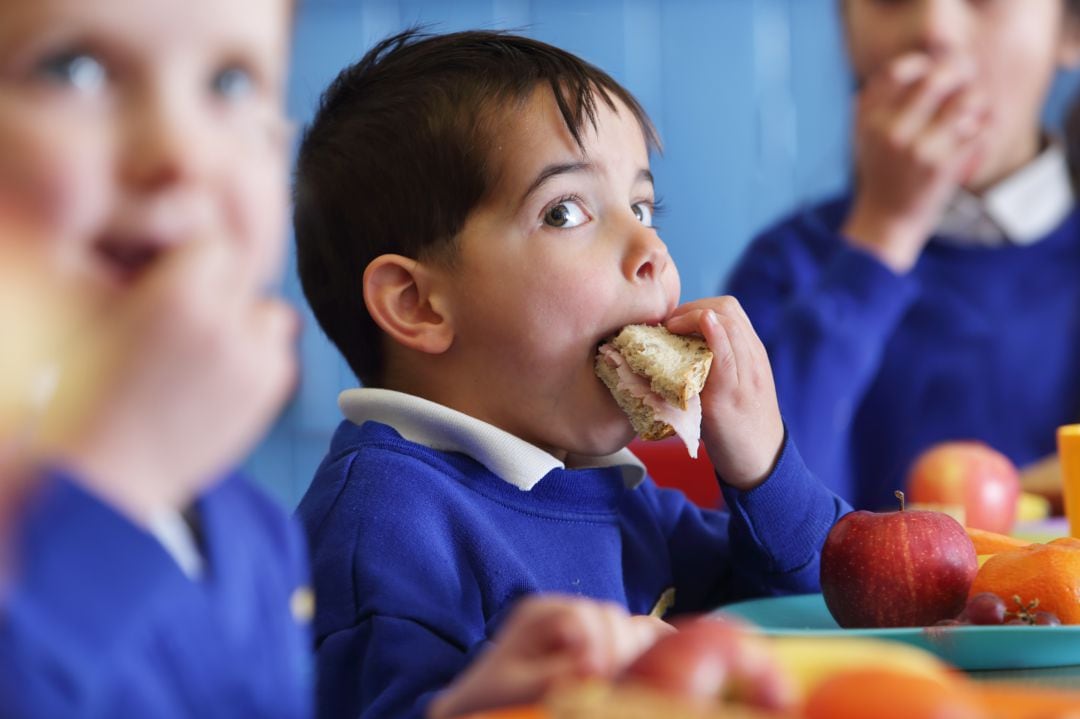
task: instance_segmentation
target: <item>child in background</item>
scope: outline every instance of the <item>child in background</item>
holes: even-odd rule
[[[680,305],[678,274],[653,225],[655,198],[648,156],[656,135],[639,103],[610,77],[566,52],[526,38],[483,31],[432,37],[407,32],[381,43],[332,82],[302,143],[297,167],[295,220],[300,278],[315,315],[366,387],[344,392],[339,401],[346,417],[298,510],[312,543],[317,594],[318,706],[323,716],[408,717],[440,713],[440,692],[482,648],[519,597],[555,591],[617,603],[634,616],[705,610],[736,597],[817,590],[819,547],[845,506],[811,477],[784,432],[763,347],[736,301],[714,297]],[[593,368],[598,344],[627,323],[665,323],[673,333],[701,333],[716,356],[702,397],[704,443],[723,486],[729,513],[699,510],[679,493],[657,489],[625,446],[634,432]]]
[[[26,375],[53,379],[6,438],[28,426],[34,434],[19,440],[7,476],[36,467],[10,536],[12,559],[0,623],[0,714],[6,717],[251,716],[303,717],[310,714],[309,596],[304,543],[287,514],[237,476],[228,473],[277,413],[294,380],[294,311],[261,292],[280,262],[286,208],[287,128],[282,107],[291,7],[289,0],[33,0],[0,0],[0,242],[39,249],[50,282],[71,287],[82,316]],[[26,333],[5,325],[5,343],[21,343]]]
[[[754,240],[731,275],[727,289],[742,301],[769,351],[788,428],[816,475],[858,508],[890,507],[912,460],[931,444],[953,438],[985,441],[1022,466],[1054,452],[1055,428],[1080,417],[1080,224],[1062,146],[1042,130],[1039,115],[1056,69],[1075,64],[1080,50],[1080,1],[1060,0],[1009,2],[842,0],[850,59],[860,87],[854,129],[856,183],[849,196],[794,215]]]

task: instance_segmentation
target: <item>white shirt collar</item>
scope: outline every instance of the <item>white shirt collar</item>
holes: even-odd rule
[[[148,525],[148,530],[161,544],[186,576],[193,581],[201,579],[205,570],[205,561],[198,545],[191,527],[179,512],[169,509],[160,509],[151,515]]]
[[[357,425],[370,420],[391,426],[405,439],[438,450],[464,453],[481,463],[497,476],[524,491],[529,491],[545,476],[554,469],[616,466],[621,468],[625,485],[634,489],[644,478],[646,471],[642,462],[625,447],[612,455],[593,457],[570,455],[565,464],[549,453],[493,425],[426,399],[400,392],[375,388],[359,388],[342,391],[337,402],[345,417]]]
[[[1045,237],[1062,222],[1073,208],[1074,200],[1065,153],[1060,143],[1052,140],[1034,160],[995,185],[980,197],[961,189],[952,198],[944,213],[936,234],[953,244],[986,246],[1029,245]]]

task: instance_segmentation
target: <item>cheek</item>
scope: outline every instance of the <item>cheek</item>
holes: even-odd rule
[[[282,266],[285,247],[285,229],[287,218],[288,193],[285,162],[265,157],[260,161],[238,163],[231,168],[230,175],[225,181],[229,189],[222,193],[232,206],[226,209],[227,216],[233,219],[231,231],[257,269],[258,276],[269,279],[275,276]]]
[[[114,188],[108,155],[109,141],[90,128],[69,122],[59,123],[49,118],[18,117],[0,110],[0,211],[18,213],[17,220],[36,229],[39,236],[55,243],[74,242],[89,235],[108,203]]]
[[[861,82],[886,66],[889,61],[903,53],[905,49],[902,39],[897,35],[884,31],[888,24],[867,15],[867,11],[858,9],[859,3],[850,3],[846,25],[846,38],[849,61],[854,76]]]

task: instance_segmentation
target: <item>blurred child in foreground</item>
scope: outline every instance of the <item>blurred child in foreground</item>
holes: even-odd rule
[[[19,343],[32,330],[47,331],[25,370],[32,401],[9,401],[28,413],[9,422],[10,473],[30,477],[8,538],[12,558],[0,625],[0,700],[4,716],[305,716],[310,713],[309,602],[304,544],[284,511],[230,471],[276,414],[294,381],[294,312],[262,291],[280,264],[286,203],[287,137],[283,98],[291,10],[289,0],[94,0],[0,0],[0,203],[4,245],[32,244],[44,278],[73,293],[57,326],[3,326],[5,342]]]

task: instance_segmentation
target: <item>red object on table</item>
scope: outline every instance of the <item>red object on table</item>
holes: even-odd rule
[[[714,509],[722,506],[722,498],[714,470],[706,455],[703,447],[699,447],[697,460],[690,457],[683,442],[678,437],[648,442],[635,438],[628,447],[644,464],[649,474],[658,486],[679,489],[696,505],[703,508]]]

